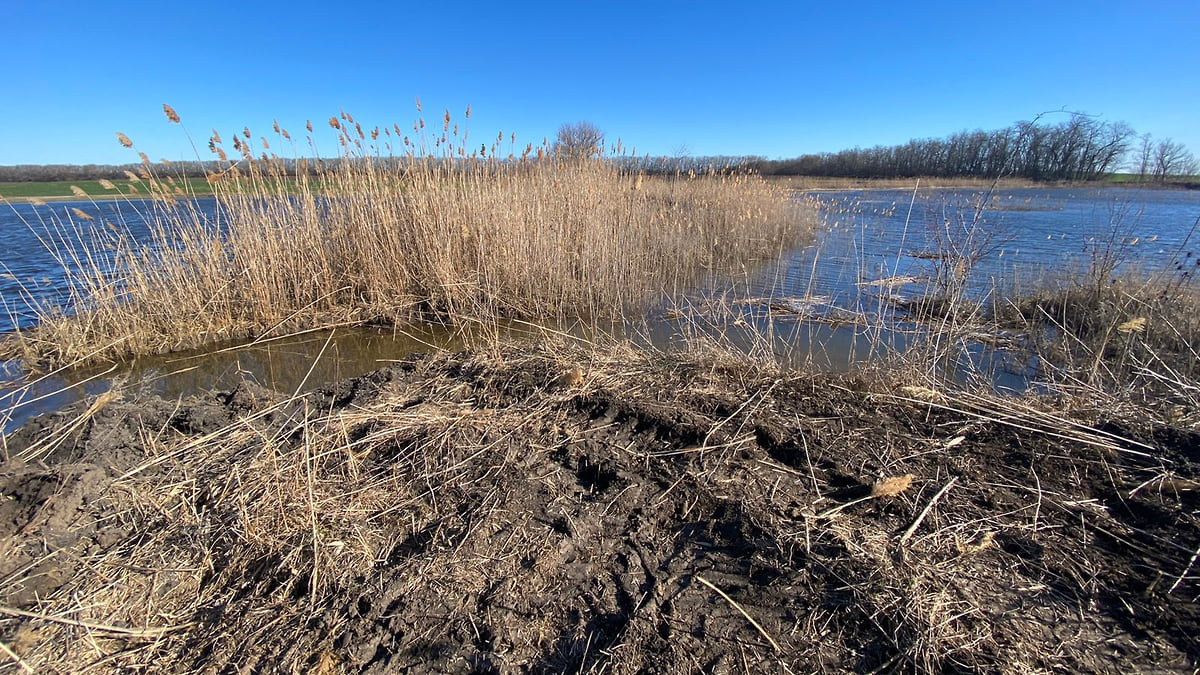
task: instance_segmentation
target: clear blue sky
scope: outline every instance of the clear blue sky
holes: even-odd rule
[[[119,146],[113,132],[124,131],[152,158],[195,159],[182,130],[163,118],[162,103],[175,106],[202,153],[212,127],[227,138],[248,124],[256,136],[269,134],[273,119],[300,136],[306,119],[328,132],[324,121],[342,108],[367,125],[412,125],[415,95],[421,97],[428,120],[449,108],[457,120],[472,105],[471,140],[491,141],[499,131],[536,144],[566,121],[588,120],[641,153],[783,157],[941,136],[964,129],[993,129],[1064,107],[1130,123],[1136,130],[1181,141],[1200,156],[1200,3],[1195,0],[947,2],[572,2],[290,2],[39,2],[6,0],[1,12],[6,66],[0,114],[0,163],[131,163],[137,156]]]

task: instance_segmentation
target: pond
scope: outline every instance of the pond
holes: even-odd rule
[[[1124,272],[1173,274],[1188,283],[1200,270],[1200,192],[1125,188],[1026,188],[985,192],[957,189],[862,190],[809,193],[822,203],[824,226],[813,243],[786,254],[745,291],[748,296],[772,298],[772,307],[784,313],[747,310],[743,318],[760,334],[768,316],[775,351],[793,364],[839,371],[879,356],[880,349],[903,351],[916,332],[897,308],[920,298],[948,293],[952,284],[961,283],[965,294],[976,301],[999,303],[1016,293],[1066,279],[1101,278]],[[956,380],[984,370],[998,388],[1022,390],[1029,385],[1027,368],[995,360],[995,352],[977,344],[967,346]]]
[[[1200,273],[1200,192],[1122,188],[1001,189],[992,193],[955,189],[865,190],[809,193],[822,204],[824,226],[811,242],[785,254],[776,262],[741,279],[715,281],[651,310],[629,326],[609,327],[664,348],[697,336],[717,337],[741,348],[765,352],[793,366],[843,372],[887,352],[903,351],[916,333],[896,307],[959,282],[970,297],[995,301],[1043,282],[1075,275],[1107,275],[1128,270],[1174,274],[1187,278]],[[244,377],[279,391],[307,390],[335,380],[362,374],[414,351],[462,347],[463,334],[440,327],[417,326],[400,329],[361,328],[312,333],[248,345],[222,345],[204,352],[141,360],[129,367],[62,374],[26,383],[14,362],[0,366],[0,414],[6,433],[33,416],[106,389],[115,375],[139,390],[173,398],[204,389],[231,386]],[[78,263],[65,254],[72,243],[119,231],[135,239],[146,237],[157,221],[152,202],[112,202],[0,206],[0,230],[6,243],[0,254],[0,333],[31,326],[44,308],[70,306],[64,270]],[[1028,386],[1028,373],[983,345],[966,345],[954,367],[959,379],[984,371],[996,387],[1020,390]],[[184,205],[199,218],[218,220],[214,200],[195,200]],[[557,325],[550,328],[586,336],[587,329]],[[529,325],[505,326],[512,335],[530,331]],[[93,220],[82,220],[73,209],[84,210]]]

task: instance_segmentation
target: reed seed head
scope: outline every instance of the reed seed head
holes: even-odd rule
[[[911,473],[900,476],[884,478],[876,482],[872,487],[870,495],[872,498],[896,496],[907,490],[912,484],[914,477]]]
[[[133,148],[133,143],[128,136],[121,132],[117,132],[116,135],[121,145],[126,148]]]
[[[164,103],[163,106],[163,110],[168,119],[172,123],[180,123],[180,117],[172,107],[168,104]]]
[[[1144,331],[1146,327],[1147,321],[1145,317],[1137,317],[1124,322],[1118,325],[1117,328],[1118,333],[1125,334],[1140,333]]]

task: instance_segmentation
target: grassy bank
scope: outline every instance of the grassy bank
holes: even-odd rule
[[[139,242],[78,212],[76,222],[45,224],[50,230],[81,232],[88,247],[69,246],[67,236],[48,236],[63,247],[56,253],[68,271],[74,310],[64,315],[46,314],[38,327],[9,342],[31,363],[56,364],[166,352],[226,340],[353,323],[401,323],[418,317],[449,322],[491,322],[499,318],[613,317],[672,290],[689,286],[705,275],[741,270],[772,260],[815,226],[815,210],[788,198],[788,193],[747,175],[652,177],[624,174],[610,161],[562,161],[548,147],[504,159],[465,149],[465,139],[449,132],[419,152],[386,157],[361,142],[367,137],[346,118],[330,120],[341,131],[343,157],[299,178],[276,157],[255,158],[239,137],[233,144],[243,155],[237,163],[226,158],[217,138],[210,144],[221,159],[208,181],[220,205],[219,225],[176,194],[174,183],[149,183],[158,200],[145,216],[152,224],[152,240]]]
[[[53,201],[88,201],[148,197],[153,195],[144,180],[136,177],[123,180],[102,180],[31,182],[0,182],[0,199],[10,203],[34,203]],[[208,196],[212,194],[212,188],[205,179],[176,179],[176,187],[180,189],[179,195]]]

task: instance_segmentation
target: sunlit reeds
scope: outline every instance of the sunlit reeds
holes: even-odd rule
[[[466,133],[445,113],[442,133],[432,137],[419,119],[410,138],[397,127],[367,130],[345,111],[329,120],[341,151],[335,160],[298,155],[287,161],[272,153],[267,138],[254,139],[249,127],[234,135],[230,154],[215,131],[207,144],[215,159],[208,179],[220,205],[215,219],[186,199],[188,187],[140,152],[144,168],[132,175],[154,199],[150,242],[97,235],[86,250],[57,250],[70,276],[72,311],[43,317],[40,325],[20,338],[29,358],[54,363],[73,361],[120,336],[119,346],[96,356],[109,359],[202,346],[211,342],[351,323],[398,323],[418,317],[451,323],[501,318],[613,317],[708,274],[764,263],[812,227],[812,213],[763,181],[746,175],[647,177],[623,171],[611,156],[595,161],[566,161],[549,147],[516,149],[503,133],[490,145],[468,149]],[[275,122],[278,145],[291,145],[289,133]],[[101,262],[93,249],[116,249]],[[164,105],[169,122],[179,123],[178,113]],[[122,145],[134,146],[128,136],[117,134]],[[316,156],[316,140],[308,137],[309,149]]]

